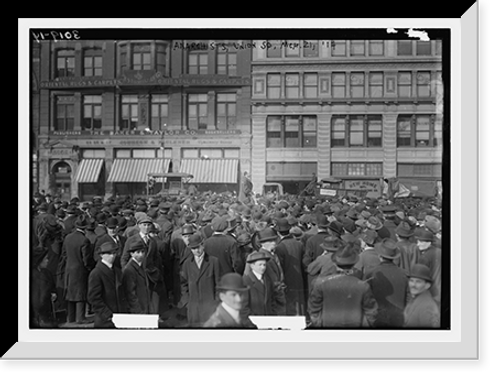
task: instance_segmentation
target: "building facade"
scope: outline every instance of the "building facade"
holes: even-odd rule
[[[442,158],[442,103],[443,99],[441,41],[377,40],[260,40],[255,42],[252,64],[252,177],[257,191],[267,182],[281,182],[286,191],[299,192],[313,177],[313,173],[320,179],[330,177],[344,179],[346,188],[362,188],[378,190],[383,187],[383,178],[396,177],[406,182],[413,191],[433,192],[440,183]]]
[[[44,41],[37,43],[40,66],[39,99],[36,122],[32,121],[35,132],[38,163],[38,187],[66,199],[77,197],[84,201],[95,195],[146,195],[147,172],[189,172],[195,177],[191,180],[201,189],[208,188],[220,191],[237,191],[241,172],[250,171],[251,149],[251,49],[241,49],[248,41],[230,41],[132,40],[79,40],[54,42]]]

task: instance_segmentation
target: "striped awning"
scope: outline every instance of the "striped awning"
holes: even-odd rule
[[[103,159],[83,159],[80,163],[77,170],[76,178],[76,182],[81,183],[96,183],[98,180],[104,161]]]
[[[168,172],[170,161],[170,159],[115,159],[112,165],[109,176],[107,180],[109,182],[121,182],[125,183],[136,182],[147,182],[147,173],[153,173]]]
[[[238,169],[239,159],[184,159],[181,161],[180,172],[185,172],[193,175],[191,182],[196,183],[237,183],[238,179]]]

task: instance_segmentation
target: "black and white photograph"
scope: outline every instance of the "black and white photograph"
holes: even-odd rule
[[[451,177],[452,165],[452,30],[448,27],[399,27],[396,22],[385,27],[286,29],[206,28],[100,28],[96,26],[68,28],[29,27],[29,129],[26,133],[29,150],[29,249],[24,259],[27,277],[27,332],[55,338],[127,338],[140,332],[155,342],[155,333],[181,341],[190,334],[255,341],[269,333],[274,341],[287,341],[289,333],[309,339],[334,335],[409,334],[450,335],[456,304],[451,304],[453,268]]]

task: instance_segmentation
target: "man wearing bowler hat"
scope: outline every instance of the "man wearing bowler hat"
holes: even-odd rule
[[[205,250],[208,255],[218,258],[221,268],[221,274],[223,275],[230,272],[234,272],[242,274],[244,265],[239,258],[237,242],[233,237],[229,237],[225,232],[229,227],[228,220],[224,217],[218,216],[213,219],[212,226],[214,232],[211,237],[207,238],[205,242]]]
[[[258,251],[266,253],[270,257],[270,261],[267,265],[267,272],[276,287],[282,292],[284,298],[286,286],[284,279],[284,273],[282,264],[280,258],[277,256],[275,251],[277,243],[278,238],[279,238],[276,232],[273,228],[268,227],[257,233],[259,242],[262,247]],[[248,259],[247,262],[247,266],[246,270],[248,270]]]
[[[85,308],[87,299],[88,283],[88,276],[93,267],[92,253],[91,244],[88,238],[85,237],[85,229],[89,222],[85,215],[81,215],[75,221],[75,231],[67,235],[64,240],[62,248],[62,253],[59,265],[64,267],[64,283],[65,299],[68,301],[67,306],[68,310],[67,323],[85,324],[90,322],[85,317]]]
[[[140,240],[136,240],[127,246],[127,250],[131,258],[123,268],[123,285],[126,296],[128,312],[135,314],[147,314],[156,313],[153,308],[152,303],[152,295],[148,277],[143,264],[146,258],[146,254],[147,248],[145,243]]]
[[[304,279],[306,278],[302,263],[304,252],[304,248],[301,242],[295,239],[290,233],[291,226],[287,218],[282,218],[277,220],[275,229],[279,237],[279,240],[276,246],[275,252],[282,266],[284,276],[286,303],[286,315],[305,315],[307,308],[305,302],[305,294],[306,290]]]
[[[283,292],[268,274],[268,264],[271,260],[270,256],[266,251],[253,251],[247,258],[247,264],[249,265],[250,271],[243,276],[243,283],[249,288],[248,295],[243,311],[243,315],[285,315],[286,311],[285,297]]]
[[[396,328],[403,327],[404,321],[404,310],[406,303],[408,288],[408,284],[407,273],[393,262],[400,257],[400,253],[395,241],[387,238],[377,245],[376,249],[380,258],[380,264],[365,275],[365,279],[369,284],[371,288],[378,305],[378,312],[375,327],[383,327]]]
[[[311,283],[311,289],[314,288],[315,283],[318,282],[318,278],[323,278],[330,275],[337,273],[337,268],[335,260],[335,256],[338,251],[342,249],[345,245],[344,241],[337,237],[329,236],[323,242],[320,246],[323,248],[324,252],[318,257],[308,266],[307,271],[309,275],[312,278]]]
[[[404,327],[411,328],[440,328],[440,311],[436,302],[430,293],[430,289],[433,281],[430,270],[427,266],[420,264],[416,264],[411,268],[408,281],[408,286],[411,297],[404,311]]]
[[[93,258],[96,262],[100,262],[99,249],[104,243],[109,242],[116,244],[118,248],[116,252],[116,256],[114,265],[121,269],[121,259],[124,246],[125,246],[126,238],[118,234],[119,224],[117,219],[113,217],[109,217],[106,221],[104,226],[106,230],[106,233],[97,238],[95,245]]]
[[[217,305],[216,294],[216,288],[219,282],[221,275],[219,260],[205,253],[203,238],[199,232],[189,236],[188,246],[193,254],[184,261],[180,272],[182,296],[178,306],[180,308],[187,307],[187,313],[188,325],[191,327],[202,327],[215,311]]]
[[[432,233],[425,229],[421,228],[416,230],[415,236],[419,253],[418,263],[426,265],[430,269],[430,273],[432,278],[432,284],[430,291],[433,297],[439,305],[441,301],[441,266],[442,262],[441,257],[441,250],[433,245],[434,237]]]
[[[221,277],[220,283],[217,287],[217,291],[220,302],[216,310],[208,320],[203,325],[204,328],[257,328],[247,316],[242,314],[242,310],[248,297],[248,291],[249,287],[244,285],[242,275],[235,273],[227,273]]]
[[[361,247],[363,251],[360,253],[358,262],[356,263],[354,267],[360,270],[363,277],[368,273],[374,268],[380,264],[379,254],[375,248],[376,243],[378,239],[377,233],[373,230],[367,229],[360,237]]]
[[[121,283],[122,272],[115,265],[115,260],[120,249],[116,243],[108,241],[98,247],[97,251],[100,259],[92,271],[89,276],[88,295],[88,300],[94,312],[94,328],[115,328],[112,318],[114,313],[124,312],[125,304],[125,295],[122,290]]]
[[[349,242],[335,257],[338,269],[337,273],[322,279],[316,283],[309,297],[309,312],[311,320],[312,327],[338,328],[346,328],[369,327],[374,325],[377,312],[377,303],[368,284],[354,276],[352,269],[358,259],[359,245],[354,242]]]

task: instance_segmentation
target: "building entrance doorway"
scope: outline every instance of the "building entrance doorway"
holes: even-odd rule
[[[63,201],[70,201],[71,197],[71,168],[69,164],[65,162],[58,162],[52,167],[52,171],[51,176],[53,180],[53,191],[57,197],[59,197]]]

